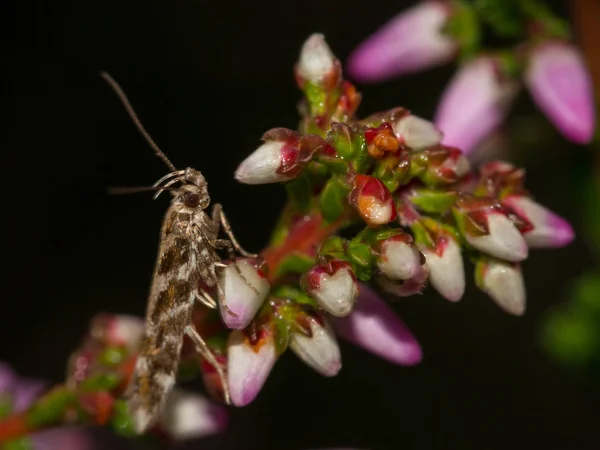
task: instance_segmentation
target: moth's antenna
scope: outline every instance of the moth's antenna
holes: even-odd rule
[[[157,156],[168,166],[170,170],[174,171],[178,170],[175,167],[155,142],[145,129],[126,95],[120,86],[107,72],[103,71],[100,75],[110,86],[116,94],[136,127],[154,151]]]
[[[141,186],[139,187],[111,187],[107,190],[109,194],[114,195],[124,195],[138,193],[153,191],[154,192],[158,190],[174,191],[174,189],[155,186]]]

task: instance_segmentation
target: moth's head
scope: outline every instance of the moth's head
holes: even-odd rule
[[[210,204],[210,197],[208,192],[206,180],[200,172],[191,168],[187,168],[184,177],[184,184],[175,192],[175,200],[184,206],[191,209],[198,209],[196,208],[206,209]]]

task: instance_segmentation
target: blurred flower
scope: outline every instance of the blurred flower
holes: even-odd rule
[[[523,233],[525,240],[530,248],[556,248],[565,246],[572,242],[575,236],[572,226],[563,218],[528,197],[519,195],[512,195],[502,199],[502,204],[507,206],[531,224],[532,228]]]
[[[479,261],[476,266],[476,282],[479,288],[490,296],[502,309],[511,314],[518,316],[523,315],[525,311],[526,301],[526,296],[523,278],[519,265],[492,259],[484,259]]]
[[[221,302],[219,304],[222,319],[226,326],[233,329],[243,329],[248,325],[262,304],[269,291],[269,284],[264,273],[261,269],[256,267],[247,259],[237,259],[236,262],[240,272],[239,274],[235,264],[231,262],[221,272],[219,276],[219,284],[224,293],[226,305]]]
[[[443,144],[460,148],[465,154],[470,152],[502,123],[518,92],[518,83],[500,73],[499,62],[490,57],[483,56],[472,60],[464,64],[454,76],[446,88],[439,103],[435,117],[435,123],[443,133]]]
[[[230,333],[227,344],[227,352],[228,368],[227,375],[232,404],[236,406],[245,406],[255,399],[265,382],[277,358],[274,340],[272,332],[261,329],[256,336],[249,336],[244,332],[235,330]]]
[[[453,58],[457,50],[457,44],[453,39],[441,32],[452,11],[449,4],[445,2],[432,0],[425,0],[397,15],[381,28],[363,42],[350,56],[347,65],[347,69],[351,76],[360,81],[369,82],[377,82],[396,76],[417,71],[448,62]]]
[[[388,278],[383,276],[377,277],[378,284],[387,292],[399,297],[406,297],[421,293],[425,287],[425,285],[429,275],[429,267],[425,265],[419,267],[419,269],[415,272],[411,278],[401,281],[391,280]]]
[[[395,219],[396,215],[396,211],[393,204],[393,200],[391,194],[385,185],[378,179],[374,177],[366,175],[359,174],[354,177],[354,186],[349,196],[349,200],[351,204],[369,226],[375,226],[388,223]]]
[[[356,277],[350,264],[340,260],[332,259],[321,264],[315,266],[307,272],[303,280],[304,287],[309,296],[313,297],[319,306],[326,311],[335,316],[341,317],[350,314],[354,307],[358,292],[358,288]]]
[[[582,55],[575,47],[565,42],[552,41],[539,44],[531,50],[528,66],[525,75],[525,81],[534,99],[538,105],[564,136],[577,143],[584,144],[589,143],[593,137],[595,125],[595,114],[593,85]]]
[[[331,326],[323,316],[314,317],[306,315],[307,327],[308,335],[298,331],[292,332],[289,345],[292,351],[309,366],[323,375],[329,377],[337,375],[341,367],[341,359],[340,350],[335,335]]]
[[[227,427],[228,421],[228,415],[225,408],[207,399],[203,396],[198,394],[181,390],[176,388],[172,391],[167,400],[161,419],[161,423],[171,438],[178,440],[183,440],[203,437],[218,433],[222,431]]]
[[[355,309],[351,315],[341,318],[333,318],[332,323],[339,336],[376,355],[395,364],[409,366],[417,364],[421,361],[422,353],[419,343],[407,327],[384,300],[366,284],[360,284],[361,293]]]

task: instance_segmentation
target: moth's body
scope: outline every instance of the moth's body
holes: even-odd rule
[[[174,196],[167,212],[162,226],[160,244],[146,312],[146,330],[127,395],[129,410],[133,417],[137,431],[141,433],[157,420],[166,399],[174,384],[184,335],[192,333],[192,313],[196,300],[205,293],[199,290],[199,282],[208,287],[217,285],[217,268],[222,258],[216,251],[231,245],[229,241],[218,238],[219,227],[220,205],[215,205],[214,218],[205,213],[210,201],[204,179],[200,172],[187,168],[177,180],[189,182],[172,191]]]

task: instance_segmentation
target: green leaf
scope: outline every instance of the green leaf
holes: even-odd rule
[[[100,391],[109,391],[115,389],[121,383],[121,378],[117,374],[113,373],[102,373],[93,375],[86,379],[82,381],[80,385],[80,389],[87,392]]]
[[[349,257],[351,262],[356,266],[363,268],[368,268],[372,267],[375,262],[375,257],[371,249],[371,246],[365,243],[351,242],[348,247],[347,253]]]
[[[26,438],[22,438],[3,443],[1,448],[4,450],[34,450],[33,444],[29,438],[25,437]]]
[[[366,173],[370,169],[374,162],[374,159],[369,155],[368,151],[368,147],[364,135],[361,133],[356,136],[356,140],[355,147],[357,152],[352,162],[352,166],[354,170],[358,173]]]
[[[278,266],[276,272],[274,276],[277,278],[284,274],[289,273],[293,273],[302,274],[307,271],[313,266],[315,262],[313,258],[303,253],[299,252],[294,252],[287,255],[281,262]]]
[[[286,191],[291,202],[298,211],[302,213],[307,212],[310,206],[312,189],[311,183],[307,174],[303,172],[295,179],[285,184]]]
[[[13,400],[11,395],[7,393],[0,393],[0,419],[2,419],[6,417],[11,414],[13,406]]]
[[[300,304],[304,304],[312,306],[316,306],[316,302],[303,291],[300,289],[293,287],[289,285],[284,285],[278,287],[273,290],[271,295],[274,297],[293,300],[295,302]]]
[[[111,423],[114,430],[119,434],[126,437],[133,437],[137,435],[134,426],[132,418],[129,416],[128,411],[127,405],[124,400],[119,400],[115,401],[113,408],[113,415]]]
[[[481,32],[478,18],[474,9],[467,2],[461,1],[452,1],[453,13],[443,28],[443,32],[455,39],[458,43],[460,47],[462,57],[467,58],[476,54],[480,46]]]
[[[345,259],[347,240],[341,237],[337,236],[332,236],[324,241],[321,245],[319,249],[319,256],[331,256],[340,259]]]
[[[350,189],[340,178],[333,176],[326,184],[320,196],[319,201],[321,211],[324,219],[329,222],[333,222],[341,216],[344,211],[347,204],[347,197]]]
[[[274,340],[275,344],[276,354],[281,355],[287,348],[289,344],[290,332],[290,327],[288,323],[283,319],[279,317],[275,316],[274,318],[275,338]]]
[[[441,214],[447,212],[455,202],[457,198],[457,193],[452,191],[439,191],[427,189],[420,189],[415,191],[415,195],[410,197],[411,203],[421,210],[428,213]]]
[[[335,122],[331,125],[331,129],[328,131],[326,139],[327,141],[336,151],[342,158],[349,159],[353,157],[355,153],[354,142],[354,131],[347,124]]]
[[[63,387],[61,387],[47,393],[32,406],[26,415],[28,424],[34,428],[39,428],[46,425],[57,423],[61,420],[68,406],[74,403],[75,399],[74,393]]]

